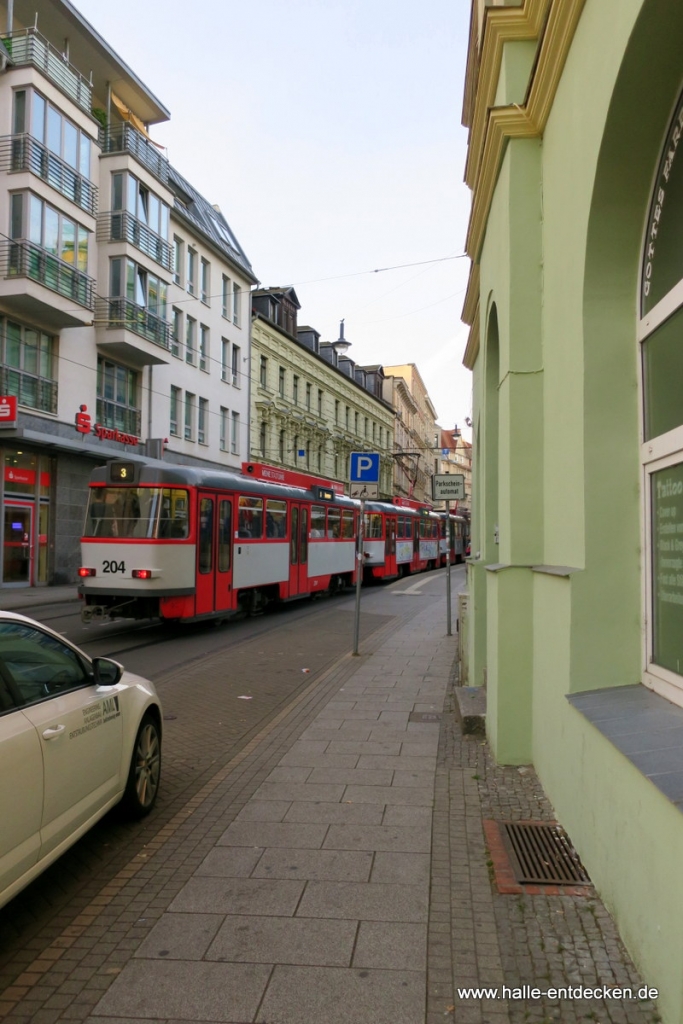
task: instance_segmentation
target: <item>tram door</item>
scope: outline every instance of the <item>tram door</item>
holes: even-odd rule
[[[385,527],[386,531],[385,540],[385,572],[386,576],[393,576],[398,574],[396,559],[396,527],[397,521],[395,516],[386,516],[385,521]]]
[[[289,595],[294,596],[308,592],[308,529],[309,511],[307,506],[292,504],[290,508],[290,564]]]
[[[231,498],[221,494],[198,492],[196,546],[197,554],[195,615],[231,608],[232,572],[232,525],[233,511]]]

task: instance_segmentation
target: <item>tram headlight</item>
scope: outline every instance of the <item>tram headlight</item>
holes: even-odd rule
[[[94,568],[82,567],[78,569],[78,575],[83,578],[92,577],[96,576],[96,569]]]
[[[152,579],[152,569],[133,569],[131,574],[133,578],[140,579]]]

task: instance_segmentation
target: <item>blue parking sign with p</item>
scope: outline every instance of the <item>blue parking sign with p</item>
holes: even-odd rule
[[[371,483],[378,484],[380,476],[380,454],[368,452],[354,452],[350,454],[350,483]]]

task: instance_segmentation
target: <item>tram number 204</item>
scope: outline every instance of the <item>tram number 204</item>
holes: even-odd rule
[[[114,560],[103,560],[103,573],[125,573],[125,562],[123,561],[118,562]]]

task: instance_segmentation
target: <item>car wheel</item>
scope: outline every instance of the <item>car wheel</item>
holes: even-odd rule
[[[148,713],[142,719],[135,741],[123,803],[128,813],[135,817],[143,817],[151,811],[155,803],[159,788],[161,761],[161,740],[159,728],[154,716]]]

